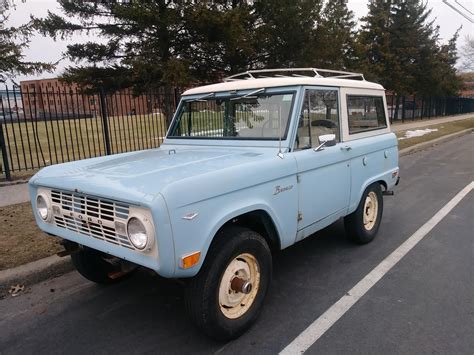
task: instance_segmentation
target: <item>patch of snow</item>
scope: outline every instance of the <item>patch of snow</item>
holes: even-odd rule
[[[398,140],[402,140],[411,138],[416,137],[420,137],[430,133],[438,131],[438,129],[433,129],[425,128],[427,129],[413,130],[409,130],[405,132],[405,136],[403,137],[398,138]]]

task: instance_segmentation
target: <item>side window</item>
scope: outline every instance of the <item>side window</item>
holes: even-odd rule
[[[305,91],[305,95],[302,110],[300,117],[296,139],[295,150],[299,150],[316,147],[320,144],[319,136],[329,134],[336,134],[336,142],[340,142],[339,125],[338,94],[337,90],[316,90],[310,89]]]
[[[383,97],[367,96],[356,96],[348,95],[347,98],[348,120],[349,126],[349,133],[352,134],[372,130],[386,128],[387,126],[383,101]]]

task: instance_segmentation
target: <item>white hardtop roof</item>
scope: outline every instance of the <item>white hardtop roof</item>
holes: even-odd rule
[[[193,88],[184,92],[183,95],[192,95],[219,92],[242,90],[275,87],[298,86],[302,85],[313,86],[321,86],[344,87],[368,89],[380,90],[384,90],[382,85],[363,80],[340,79],[321,77],[273,77],[271,78],[261,78],[238,80],[225,82]]]

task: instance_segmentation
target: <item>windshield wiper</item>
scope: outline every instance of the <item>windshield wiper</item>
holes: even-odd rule
[[[231,102],[233,100],[237,100],[242,98],[246,98],[250,96],[258,93],[266,91],[265,90],[265,88],[261,88],[259,89],[258,89],[247,94],[241,96],[230,98]]]
[[[203,99],[215,96],[215,93],[209,93],[207,94],[206,94],[197,98],[189,100],[186,100],[186,102],[205,101],[207,100],[203,100]]]

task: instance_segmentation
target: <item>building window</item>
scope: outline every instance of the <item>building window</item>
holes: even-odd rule
[[[347,95],[347,101],[349,132],[351,134],[373,130],[386,128],[387,125],[382,97],[372,96],[357,96]]]

